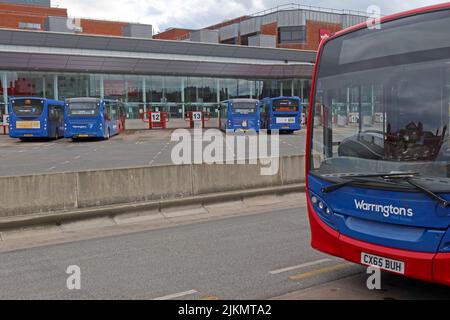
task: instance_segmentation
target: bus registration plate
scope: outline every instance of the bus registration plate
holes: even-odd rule
[[[41,125],[39,121],[17,121],[16,124],[16,128],[19,129],[40,129]]]
[[[277,124],[294,124],[295,122],[295,118],[291,117],[291,118],[284,117],[282,118],[277,118]]]
[[[405,274],[405,263],[401,261],[386,258],[374,255],[369,254],[362,252],[361,255],[361,264],[368,266],[372,266],[380,268],[382,270],[388,271],[400,274]]]

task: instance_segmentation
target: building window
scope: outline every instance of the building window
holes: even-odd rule
[[[19,28],[25,29],[40,30],[41,28],[41,24],[35,23],[19,22]]]
[[[237,38],[230,38],[232,39],[223,40],[219,41],[223,44],[236,45],[238,43]]]
[[[306,41],[306,26],[297,26],[293,27],[280,27],[279,30],[279,42],[282,43],[305,43]]]

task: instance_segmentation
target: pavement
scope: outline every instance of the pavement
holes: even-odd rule
[[[196,212],[195,208],[184,208],[191,211],[191,215],[180,214],[180,207],[166,213],[172,225],[140,220],[116,226],[89,225],[66,228],[64,232],[21,235],[0,243],[0,299],[156,299],[160,300],[181,299],[192,300],[239,299],[386,299],[450,299],[449,288],[382,273],[382,290],[371,291],[366,288],[367,277],[365,268],[316,252],[310,248],[310,238],[304,194],[292,194],[281,197],[258,198],[208,206],[205,212]],[[69,290],[66,285],[69,275],[65,273],[69,266],[79,266],[81,273],[81,290]]]
[[[41,173],[72,172],[92,170],[172,164],[172,150],[179,142],[170,140],[173,130],[169,130],[139,131],[133,131],[116,136],[108,141],[91,141],[73,142],[67,139],[52,141],[22,142],[0,134],[0,176],[27,175]],[[280,135],[280,155],[305,155],[305,130],[292,135]],[[249,158],[248,152],[249,136],[244,136],[247,146],[245,157]],[[225,143],[221,153],[225,154],[229,151]],[[238,159],[236,146],[233,157]],[[203,142],[204,149],[210,142]],[[196,143],[194,138],[191,143]]]

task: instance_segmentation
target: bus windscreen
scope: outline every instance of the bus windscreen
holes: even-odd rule
[[[69,104],[68,109],[68,114],[71,116],[88,116],[90,117],[98,115],[99,107],[97,103],[93,102],[74,102]]]
[[[17,100],[12,103],[12,109],[13,113],[17,116],[34,117],[40,116],[43,112],[44,106],[41,100],[34,100],[31,99],[27,100]]]
[[[344,172],[364,173],[371,172],[412,171],[420,173],[425,177],[437,177],[449,182],[448,168],[450,161],[450,60],[445,42],[446,36],[442,24],[448,17],[448,11],[421,16],[415,16],[384,24],[381,32],[364,29],[338,37],[325,44],[319,65],[312,122],[312,170],[318,174],[336,174]],[[367,53],[365,60],[344,48],[346,41],[358,41],[358,48],[369,48],[375,43],[386,41],[385,34],[392,39],[386,56],[373,59],[373,53]],[[416,30],[416,24],[429,26],[413,34],[405,31],[411,29]],[[411,47],[416,38],[424,40],[424,45]],[[432,181],[434,189],[440,183]],[[399,46],[395,51],[391,47]],[[340,64],[343,60],[348,64]]]
[[[252,114],[256,113],[258,105],[257,103],[251,102],[234,102],[232,105],[232,106],[233,113],[240,114]]]

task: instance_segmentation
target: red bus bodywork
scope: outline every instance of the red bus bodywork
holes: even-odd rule
[[[312,247],[319,251],[348,260],[357,264],[361,264],[361,253],[364,252],[372,254],[402,261],[406,264],[405,276],[426,281],[440,283],[450,286],[450,253],[426,253],[396,249],[364,242],[344,236],[324,223],[315,211],[312,205],[309,195],[308,180],[310,164],[311,146],[311,130],[313,121],[312,117],[315,100],[315,90],[320,59],[325,44],[340,36],[362,29],[367,28],[367,23],[363,23],[344,30],[324,39],[321,43],[318,52],[313,77],[313,81],[311,90],[308,120],[308,126],[306,150],[307,150],[306,169],[306,186],[307,204],[312,235]],[[421,8],[387,16],[380,19],[381,23],[395,20],[415,15],[433,12],[446,9],[450,9],[450,2]]]

